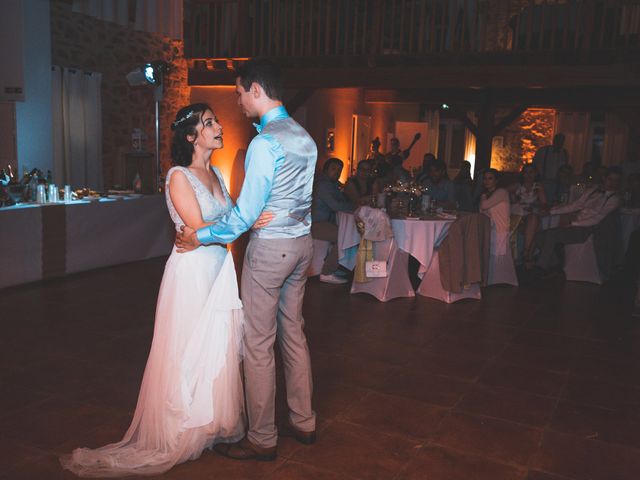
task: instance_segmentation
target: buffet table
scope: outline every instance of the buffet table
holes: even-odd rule
[[[0,246],[0,288],[56,276],[166,255],[170,253],[174,237],[174,228],[167,211],[163,194],[133,197],[105,198],[94,201],[75,201],[68,204],[22,205],[0,208]]]

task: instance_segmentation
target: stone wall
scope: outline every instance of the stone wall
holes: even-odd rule
[[[71,11],[71,3],[65,0],[51,0],[52,64],[64,67],[70,67],[102,73],[103,160],[104,180],[105,188],[119,182],[125,182],[127,187],[130,179],[120,178],[120,164],[123,154],[131,149],[131,134],[133,128],[142,128],[147,136],[146,151],[155,152],[155,111],[152,87],[130,87],[125,76],[137,66],[153,60],[163,60],[169,63],[170,71],[165,77],[164,97],[160,107],[160,122],[161,156],[162,169],[165,173],[170,165],[170,123],[174,120],[176,111],[189,103],[190,92],[187,83],[187,68],[183,53],[183,42],[171,39],[162,35],[136,31],[131,27],[125,27]]]
[[[500,132],[494,139],[492,154],[491,167],[506,171],[519,171],[523,164],[531,162],[536,151],[542,146],[550,144],[552,140],[556,112],[552,109],[528,109],[515,121]]]

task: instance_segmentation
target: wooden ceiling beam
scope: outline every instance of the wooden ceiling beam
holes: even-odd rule
[[[284,84],[288,88],[338,88],[357,87],[377,89],[383,88],[400,89],[451,88],[470,89],[493,88],[497,89],[522,88],[532,89],[543,88],[586,88],[600,86],[622,88],[640,86],[640,66],[624,64],[602,65],[553,65],[549,66],[531,65],[484,65],[408,66],[378,67],[373,68],[344,66],[336,67],[283,67]],[[188,76],[189,85],[232,85],[234,81],[234,71],[199,70],[191,69]]]

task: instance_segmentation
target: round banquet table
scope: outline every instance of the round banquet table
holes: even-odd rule
[[[425,219],[392,219],[391,223],[395,240],[399,248],[417,259],[420,264],[419,274],[424,274],[430,265],[435,249],[446,236],[450,225],[455,219],[433,217]],[[357,230],[353,213],[338,212],[337,216],[338,230],[338,249],[339,263],[352,271],[355,266],[357,249],[360,241],[360,235]]]

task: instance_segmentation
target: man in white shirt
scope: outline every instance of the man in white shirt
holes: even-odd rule
[[[540,250],[540,254],[537,261],[537,265],[545,270],[560,263],[555,251],[558,245],[581,243],[585,241],[599,223],[612,212],[620,207],[622,202],[619,192],[620,183],[622,176],[619,168],[610,167],[604,179],[604,185],[591,188],[575,201],[566,205],[560,205],[552,208],[549,213],[553,215],[574,213],[575,217],[568,226],[559,227],[540,231],[536,236],[536,242]]]

